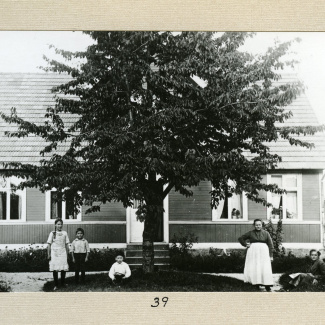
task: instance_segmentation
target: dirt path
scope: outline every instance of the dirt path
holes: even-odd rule
[[[53,279],[52,273],[48,272],[32,273],[6,273],[2,272],[4,273],[0,273],[0,281],[7,283],[7,286],[10,286],[10,292],[42,292],[44,284],[48,281],[54,280]],[[74,276],[74,272],[67,272],[66,277]],[[101,273],[103,272],[87,272],[89,273]]]
[[[244,281],[244,275],[241,273],[208,273],[210,274],[218,276],[225,276],[235,278]],[[274,285],[273,286],[271,290],[273,291],[277,291],[281,289],[282,287],[279,283],[279,279],[282,274],[273,274]],[[265,290],[262,286],[261,289],[261,291],[263,291]]]

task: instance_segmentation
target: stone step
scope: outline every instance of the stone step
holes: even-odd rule
[[[141,264],[142,266],[142,257],[126,257],[126,261],[129,265],[136,264]],[[155,265],[162,264],[168,264],[170,261],[169,257],[154,257],[154,261]]]
[[[155,267],[155,271],[160,270],[168,270],[170,269],[170,265],[168,264],[155,264],[154,269]],[[142,264],[129,264],[131,270],[142,269]]]
[[[127,246],[127,250],[142,250],[142,243],[138,243],[134,244],[128,244]],[[166,244],[155,243],[154,246],[154,250],[169,250],[169,246],[170,245]]]
[[[142,257],[142,250],[131,250],[127,249],[126,252],[126,258],[131,257]],[[155,248],[154,252],[154,256],[157,257],[168,257],[169,255],[169,251],[165,250],[158,250]]]

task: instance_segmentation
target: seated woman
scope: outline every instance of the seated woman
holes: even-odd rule
[[[312,264],[308,270],[307,273],[298,273],[292,274],[289,276],[293,279],[288,283],[295,287],[299,286],[303,284],[317,284],[319,279],[323,277],[325,278],[325,264],[320,258],[321,253],[315,249],[312,249],[309,254],[312,261]]]

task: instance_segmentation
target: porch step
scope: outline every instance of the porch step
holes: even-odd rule
[[[127,250],[126,256],[127,258],[132,257],[142,257],[142,250]],[[160,257],[169,256],[168,252],[165,250],[155,250],[154,253],[154,257]]]
[[[166,244],[155,243],[154,246],[154,250],[163,250],[167,251],[169,250],[169,246],[170,245]],[[127,250],[141,250],[142,252],[142,243],[136,243],[134,244],[128,244],[127,246]]]
[[[168,264],[159,264],[155,263],[155,268],[156,272],[158,270],[168,270],[170,269],[170,265]],[[129,264],[131,270],[135,270],[140,269],[142,268],[142,264]]]
[[[165,244],[155,243],[154,246],[154,260],[155,268],[159,270],[165,270],[169,268],[170,261],[169,252],[169,245]],[[142,253],[142,243],[134,243],[127,246],[125,253],[126,261],[129,265],[131,269],[141,268],[143,260]]]
[[[128,264],[141,264],[142,266],[142,262],[143,258],[141,257],[132,257],[126,256],[126,260]],[[157,264],[169,264],[170,260],[169,261],[169,256],[157,257],[155,255],[154,259],[154,263]]]

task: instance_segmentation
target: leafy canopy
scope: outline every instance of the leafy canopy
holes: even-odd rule
[[[283,193],[276,185],[261,184],[261,176],[278,164],[282,157],[270,153],[267,143],[283,138],[288,140],[290,144],[308,147],[313,145],[294,138],[294,134],[305,133],[312,134],[321,128],[286,128],[278,126],[292,115],[283,109],[304,89],[300,82],[277,85],[281,70],[287,64],[293,65],[294,61],[284,63],[283,59],[292,42],[277,44],[262,55],[253,55],[239,50],[247,38],[254,36],[249,33],[182,32],[176,35],[169,32],[87,32],[95,41],[86,51],[73,53],[56,49],[63,58],[62,62],[47,59],[49,66],[44,70],[70,74],[71,80],[52,90],[57,95],[55,107],[49,108],[46,114],[47,120],[44,125],[38,125],[21,119],[13,109],[12,116],[1,115],[7,122],[19,124],[19,131],[8,135],[15,136],[39,135],[48,142],[41,154],[50,154],[50,158],[42,158],[40,166],[20,163],[13,163],[6,165],[12,169],[6,172],[30,177],[19,186],[24,187],[38,186],[42,190],[54,188],[77,196],[80,204],[84,200],[89,204],[94,202],[121,201],[126,206],[132,205],[132,199],[139,199],[143,207],[146,203],[165,197],[172,188],[184,195],[192,195],[189,187],[198,185],[201,180],[210,180],[213,186],[212,205],[216,205],[221,198],[245,191],[250,199],[267,204],[258,194],[261,189]],[[73,125],[66,128],[67,114],[74,114],[75,118]],[[58,149],[61,142],[69,144],[69,149],[61,153]],[[193,76],[204,80],[205,88],[194,81]],[[84,61],[80,66],[72,63],[77,59]]]

